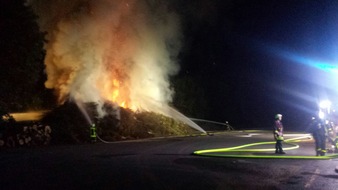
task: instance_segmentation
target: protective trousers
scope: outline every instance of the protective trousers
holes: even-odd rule
[[[325,135],[318,135],[316,139],[315,137],[317,153],[316,155],[318,156],[319,155],[324,156],[326,152],[326,140]]]
[[[276,153],[282,153],[283,152],[282,143],[283,140],[276,140],[275,149],[276,147]]]

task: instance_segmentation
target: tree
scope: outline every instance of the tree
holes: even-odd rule
[[[17,111],[43,107],[44,98],[50,97],[51,92],[45,89],[43,83],[45,79],[43,60],[45,54],[43,50],[43,46],[44,34],[40,32],[37,24],[35,21],[36,17],[30,9],[23,4],[24,0],[18,0],[14,1],[10,0],[2,0],[0,4],[1,9],[0,14],[0,58],[1,62],[0,77],[0,88],[2,92],[0,95],[0,106],[11,111]]]

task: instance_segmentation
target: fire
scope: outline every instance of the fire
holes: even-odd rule
[[[107,92],[109,93],[107,94],[111,94],[110,98],[108,98],[108,100],[114,103],[115,103],[121,107],[126,108],[128,108],[136,112],[137,106],[132,104],[128,97],[129,94],[127,92],[123,92],[123,89],[121,85],[122,83],[117,79],[113,79],[112,82],[112,93]]]
[[[115,102],[116,102],[117,99],[119,95],[119,81],[115,79],[113,79],[113,85],[115,89],[114,91],[113,89],[112,101]]]
[[[178,15],[170,8],[168,1],[162,0],[158,1],[114,0],[92,0],[52,1],[29,0],[28,4],[38,16],[38,23],[41,31],[46,33],[46,42],[44,47],[46,51],[45,61],[47,78],[45,84],[46,88],[55,90],[60,105],[69,98],[78,102],[95,102],[99,104],[106,101],[112,102],[122,107],[140,111],[167,112],[166,108],[161,111],[160,106],[167,106],[172,100],[174,92],[170,84],[170,77],[178,73],[179,67],[176,63],[182,40],[180,21]]]
[[[171,87],[169,78],[179,72],[179,66],[176,62],[182,45],[181,22],[178,15],[172,8],[171,1],[163,0],[150,1],[136,0],[90,0],[54,1],[28,0],[27,5],[31,7],[38,17],[38,22],[41,32],[46,33],[45,47],[46,53],[45,60],[47,79],[45,83],[46,88],[54,89],[61,105],[68,97],[77,102],[96,102],[100,104],[108,100],[122,107],[129,108],[133,110],[158,112],[173,117],[176,112],[175,117],[182,120],[183,116],[173,110],[168,104],[173,100],[174,91]]]
[[[124,108],[127,108],[125,100],[124,102],[122,102],[120,106]]]

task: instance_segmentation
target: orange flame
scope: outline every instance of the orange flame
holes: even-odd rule
[[[115,102],[116,102],[119,95],[119,81],[117,79],[113,79],[113,86],[114,88],[112,96],[112,101]]]
[[[117,104],[121,107],[126,108],[128,108],[134,111],[138,110],[137,109],[137,106],[133,105],[130,101],[130,98],[128,97],[129,93],[119,80],[115,78],[116,79],[113,79],[111,84],[111,88],[107,89],[106,90],[106,94],[109,94],[108,99],[110,101]]]
[[[126,103],[127,102],[123,101],[120,106],[124,108],[127,108]]]

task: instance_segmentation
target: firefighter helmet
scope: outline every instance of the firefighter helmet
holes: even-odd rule
[[[282,117],[282,114],[276,114],[275,117],[275,119],[278,119]]]

